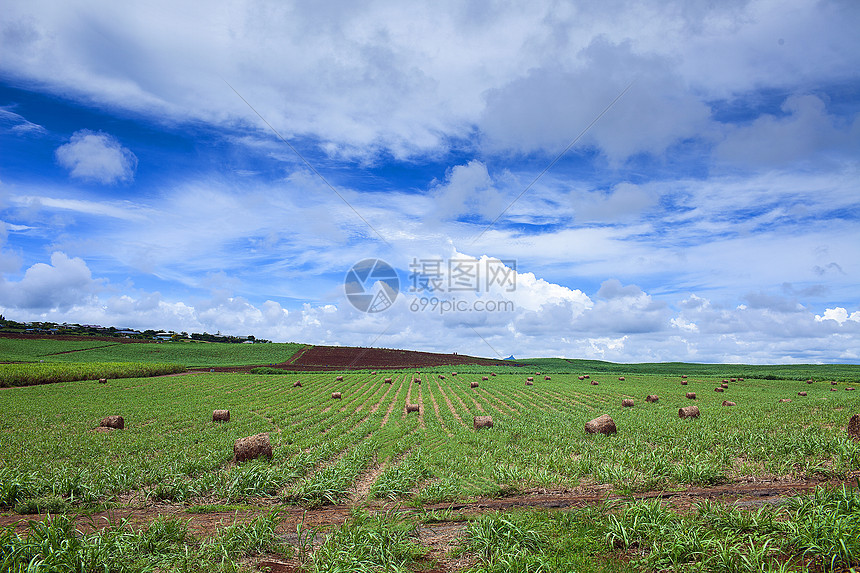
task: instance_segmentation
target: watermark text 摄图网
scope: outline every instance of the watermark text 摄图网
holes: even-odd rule
[[[414,258],[409,266],[410,293],[444,293],[473,292],[475,293],[499,291],[510,293],[515,291],[517,278],[516,261],[484,258],[478,259],[463,257],[446,259],[438,258]]]

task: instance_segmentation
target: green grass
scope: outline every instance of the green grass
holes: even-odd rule
[[[38,363],[0,364],[0,387],[25,386],[52,383],[84,380],[107,379],[115,379],[153,376],[183,372],[187,369],[180,364],[162,364],[156,363],[144,364],[131,362],[119,363],[107,363],[87,362],[85,363]]]
[[[766,478],[777,476],[843,478],[860,467],[860,444],[847,438],[844,427],[860,403],[860,395],[825,383],[755,380],[735,383],[723,394],[712,391],[719,379],[690,378],[689,386],[680,386],[678,378],[647,375],[595,376],[599,387],[565,373],[525,387],[523,374],[501,374],[471,390],[469,374],[441,380],[431,372],[422,373],[424,384],[411,383],[411,372],[345,373],[345,382],[336,382],[334,373],[220,374],[113,380],[105,385],[75,382],[3,390],[0,402],[0,507],[12,508],[27,499],[58,495],[72,504],[105,502],[131,491],[142,499],[192,503],[203,498],[235,503],[263,496],[309,506],[343,502],[360,476],[377,465],[381,471],[368,493],[373,498],[421,503],[504,495],[533,488],[574,487],[585,484],[608,484],[619,493],[722,483],[746,476]],[[235,439],[268,431],[274,448],[274,458],[235,466],[230,463]],[[613,416],[619,432],[613,437],[584,433],[584,422],[605,412]],[[699,393],[700,419],[679,420],[678,408],[692,403],[683,396],[689,389]],[[103,417],[114,413],[125,417],[125,430],[106,433],[92,431]],[[495,427],[475,433],[471,426],[473,415],[493,415]],[[212,409],[230,409],[230,423],[212,424]],[[408,391],[422,414],[404,414]],[[622,408],[622,397],[635,397],[635,408]],[[645,394],[659,394],[660,402],[645,404]],[[736,407],[721,407],[723,398],[738,402]],[[343,400],[331,400],[332,391],[342,391]],[[781,397],[793,397],[792,403],[778,403]],[[394,384],[381,383],[389,375]]]
[[[303,345],[291,343],[244,344],[210,343],[187,341],[175,341],[156,343],[130,343],[51,340],[23,340],[0,338],[0,356],[8,362],[129,362],[152,363],[180,363],[190,368],[199,367],[235,366],[279,363],[288,361]]]

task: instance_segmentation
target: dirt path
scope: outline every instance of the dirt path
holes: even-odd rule
[[[286,505],[274,505],[266,499],[260,499],[258,506],[245,510],[193,514],[186,512],[186,505],[159,503],[115,508],[110,510],[76,518],[79,528],[86,531],[94,526],[102,528],[125,519],[132,525],[138,527],[145,526],[159,516],[168,515],[178,516],[189,522],[189,530],[196,534],[211,535],[227,524],[246,521],[277,508],[284,520],[280,527],[286,531],[295,531],[295,526],[304,518],[305,526],[316,527],[339,526],[351,516],[351,506],[347,504],[308,510],[298,506]],[[365,505],[371,511],[392,511],[408,515],[431,510],[452,511],[451,520],[493,511],[536,508],[559,509],[585,507],[615,500],[621,502],[631,497],[609,494],[609,486],[588,486],[569,490],[536,490],[517,496],[461,502],[431,504],[418,508],[405,507],[400,503],[376,501]],[[769,504],[777,504],[789,497],[808,492],[822,485],[856,485],[856,475],[845,481],[804,481],[800,480],[737,482],[709,488],[689,488],[677,491],[655,491],[633,494],[634,499],[662,499],[681,512],[687,510],[700,500],[716,500],[742,507],[753,507]],[[14,526],[19,531],[26,530],[28,520],[39,516],[2,515],[0,519],[0,526]],[[327,463],[336,462],[337,456]]]

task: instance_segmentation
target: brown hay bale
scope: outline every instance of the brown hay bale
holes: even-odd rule
[[[798,391],[798,396],[802,396],[803,397],[807,396],[807,392],[805,391],[800,391],[799,393]]]
[[[606,435],[617,433],[617,428],[612,418],[608,414],[604,414],[591,420],[585,424],[585,429],[586,433],[600,433]]]
[[[744,380],[744,378],[738,378],[739,383],[740,382],[743,382]]]
[[[98,383],[102,384],[106,384],[107,383],[107,379],[105,378],[99,378],[98,381]]]
[[[456,376],[459,374],[456,372],[452,372],[451,374],[452,376]]]
[[[688,381],[686,380],[682,380],[681,383],[681,385],[688,385]]]
[[[482,376],[482,381],[488,381],[489,378],[486,376]]]
[[[421,378],[414,378],[414,380],[413,380],[415,383],[420,384],[421,382]]]
[[[830,384],[834,386],[838,384],[839,383],[835,381],[831,381]]]
[[[685,379],[688,378],[688,375],[685,374],[685,375],[680,376]]]
[[[831,386],[830,391],[834,392],[838,390],[837,389],[833,387],[832,388]]]
[[[470,388],[475,388],[479,387],[479,383],[475,381],[472,381],[470,384]]]
[[[341,383],[344,379],[343,375],[339,375],[336,377],[336,381],[341,381]]]
[[[527,377],[527,381],[532,382],[533,382],[533,377]]]
[[[730,381],[733,382],[737,382],[737,379],[735,378],[731,378]]]
[[[301,381],[296,381],[293,383],[293,387],[302,387],[302,385]]]
[[[813,380],[807,380],[807,384],[813,384]]]
[[[634,405],[634,400],[632,399],[623,399],[622,402],[622,406],[625,407],[633,407]]]
[[[721,384],[721,388],[726,389],[730,388],[729,387],[729,385],[727,384]]]
[[[578,379],[580,380],[584,380],[585,378],[585,377],[580,375],[579,377],[578,375]]]
[[[529,380],[527,380],[525,384],[525,385],[530,386],[534,385],[533,384],[533,382]]]
[[[419,412],[419,405],[417,404],[406,404],[406,413]]]
[[[598,382],[596,381],[591,381],[591,385],[597,386],[598,384]]]
[[[700,416],[700,412],[698,406],[691,406],[683,407],[679,409],[679,418],[691,418]]]
[[[495,377],[496,375],[496,373],[494,372],[490,374],[492,375],[491,376]]]
[[[724,388],[720,387],[716,387],[715,390],[715,392],[724,392]]]
[[[848,391],[853,391],[856,389],[853,387],[846,387],[845,390]]]
[[[543,378],[547,381],[550,381],[551,379],[551,377],[547,375]]]
[[[375,371],[371,371],[371,375],[375,375],[378,373]]]
[[[686,394],[686,398],[695,400],[696,398],[696,393],[692,392],[687,392]]]
[[[848,425],[847,430],[849,436],[856,441],[860,439],[860,415],[854,414],[851,418]]]
[[[722,406],[736,406],[736,403],[731,401],[723,401]]]
[[[104,418],[100,421],[100,427],[116,429],[124,429],[124,417],[117,415],[112,415]]]
[[[444,380],[445,378],[445,376],[443,375],[439,375],[439,379]]]
[[[622,376],[617,379],[620,381],[625,381],[625,377]]]
[[[212,422],[230,422],[230,410],[214,410],[212,416]]]
[[[586,379],[589,379],[590,377],[590,375],[584,375],[585,380]]]
[[[237,439],[234,444],[234,462],[238,463],[264,456],[271,460],[272,456],[272,447],[270,442],[268,432]]]
[[[787,403],[791,402],[791,399],[790,399],[784,398],[786,399],[780,399],[779,402],[782,403]]]
[[[656,395],[647,395],[645,401],[650,403],[654,403],[659,401],[659,397]]]
[[[392,384],[392,378],[389,377],[384,379],[384,383],[391,384]]]
[[[342,396],[341,392],[333,392],[331,396],[333,400],[334,399],[341,399],[342,397]]]
[[[475,416],[473,421],[474,429],[478,430],[481,428],[493,428],[493,420],[491,416]]]

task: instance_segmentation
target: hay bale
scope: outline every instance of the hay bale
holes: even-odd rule
[[[799,393],[798,391],[798,396],[802,396],[803,397],[807,396],[807,392],[805,391],[800,391]]]
[[[534,385],[533,384],[533,382],[529,380],[527,380],[525,384],[525,385],[530,386]]]
[[[585,377],[580,375],[579,377],[578,375],[578,379],[580,380],[584,380],[585,378]]]
[[[234,444],[234,462],[238,463],[264,456],[271,460],[272,456],[272,449],[268,432],[237,439]]]
[[[727,384],[721,384],[721,388],[726,389],[730,388],[729,387],[729,385]]]
[[[737,382],[737,379],[735,378],[731,378],[730,381],[734,383],[735,382]]]
[[[586,379],[589,379],[590,377],[590,375],[584,375],[585,380]]]
[[[100,421],[100,427],[116,429],[124,429],[124,417],[117,415],[112,415],[104,418]]]
[[[230,410],[214,410],[212,416],[212,422],[230,422]]]
[[[547,381],[550,381],[551,379],[551,377],[547,375],[543,378]]]
[[[445,376],[443,375],[439,375],[439,379],[444,380],[445,378]]]
[[[836,381],[832,381],[829,383],[833,386],[837,385],[838,383]]]
[[[633,407],[634,405],[634,400],[632,399],[623,399],[622,402],[622,406],[625,407]]]
[[[334,399],[341,399],[342,397],[342,396],[341,392],[333,392],[331,396],[333,400]]]
[[[846,387],[845,390],[848,391],[853,391],[856,389],[853,387]]]
[[[740,382],[743,382],[744,380],[744,378],[738,378],[739,383]]]
[[[497,374],[493,372],[492,374],[491,372],[491,376],[495,377],[496,375]]]
[[[606,435],[618,433],[615,423],[609,415],[604,414],[591,420],[585,424],[585,429],[586,433],[600,433]]]
[[[533,377],[527,377],[527,381],[532,382],[533,382]]]
[[[659,401],[659,397],[656,395],[647,395],[645,401],[651,403],[655,403]]]
[[[838,390],[837,389],[832,387],[831,386],[830,391],[834,392]]]
[[[105,378],[99,378],[98,381],[98,383],[102,384],[106,384],[107,383],[107,379]]]
[[[371,373],[371,375],[375,375],[378,373],[375,371],[371,371],[370,375]]]
[[[489,378],[486,376],[482,376],[482,381],[488,381]]]
[[[856,441],[860,439],[860,414],[854,414],[851,418],[848,425],[847,431],[849,436]]]
[[[683,407],[679,409],[679,418],[696,418],[700,416],[700,412],[698,406],[691,406]]]
[[[414,378],[414,380],[413,380],[415,383],[420,384],[421,382],[421,378]]]
[[[591,383],[589,384],[596,386],[598,385],[598,382],[596,381],[591,381]]]
[[[406,413],[419,412],[419,405],[417,404],[406,404]]]
[[[722,387],[716,387],[715,390],[715,392],[724,392],[724,388]]]
[[[687,392],[686,394],[686,398],[689,399],[695,400],[696,398],[696,393],[692,392]]]
[[[813,380],[807,380],[807,384],[813,384]]]
[[[780,398],[779,403],[787,403],[791,402],[791,399],[790,399],[784,398],[786,399],[781,399]]]
[[[384,383],[388,384],[392,384],[392,378],[389,377],[384,379]]]
[[[470,388],[477,388],[479,387],[479,383],[475,381],[472,381],[470,384]]]
[[[302,385],[301,381],[296,381],[293,383],[293,387],[302,387]]]
[[[685,374],[685,375],[680,376],[684,379],[688,378],[688,375]]]
[[[343,375],[339,375],[336,377],[336,381],[340,381],[340,382],[344,381],[344,379]]]
[[[682,380],[681,383],[681,385],[688,385],[688,381],[686,380]]]
[[[481,428],[493,428],[493,420],[491,416],[475,416],[473,421],[474,429],[478,430]]]
[[[625,377],[622,376],[617,379],[620,381],[625,381]]]
[[[459,374],[456,372],[452,372],[451,374],[452,376],[456,376]]]
[[[723,401],[722,406],[726,406],[730,407],[731,406],[736,406],[736,403],[731,401]]]

